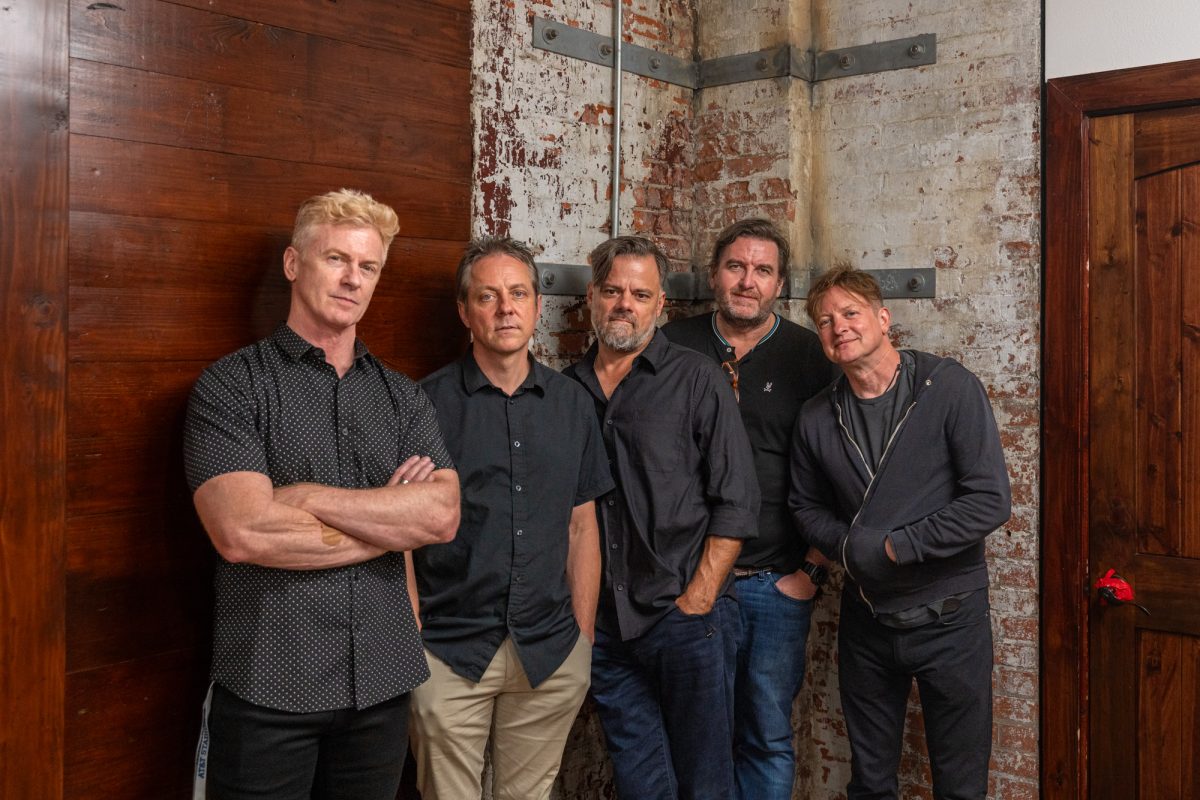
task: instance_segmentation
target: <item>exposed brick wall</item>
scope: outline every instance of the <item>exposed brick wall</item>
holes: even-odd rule
[[[1040,271],[1039,210],[1039,4],[1034,0],[910,0],[723,0],[648,0],[625,4],[627,40],[681,57],[715,57],[787,44],[828,49],[933,32],[939,39],[935,66],[821,82],[774,79],[698,92],[627,75],[624,82],[622,230],[648,232],[665,246],[677,270],[706,262],[716,230],[735,219],[757,213],[779,221],[791,240],[796,265],[824,267],[841,258],[863,267],[936,267],[937,299],[890,302],[898,343],[957,357],[981,377],[993,400],[1013,481],[1014,518],[988,542],[996,650],[992,798],[1023,798],[1037,795],[1038,444]],[[531,19],[535,14],[609,34],[611,5],[580,0],[475,1],[474,111],[477,128],[475,229],[527,239],[544,260],[579,264],[608,231],[609,148],[613,115],[608,69],[531,49]],[[819,603],[810,640],[810,671],[795,714],[798,769],[796,798],[842,798],[850,764],[837,693],[835,587]],[[594,714],[585,710],[568,745],[559,791],[563,798],[613,797],[611,776]],[[581,298],[549,298],[535,342],[536,355],[557,367],[576,359],[588,343],[589,323]],[[927,757],[914,701],[902,772],[902,797],[929,797]],[[802,301],[781,304],[783,314],[803,322]],[[670,315],[696,310],[676,303]]]
[[[938,269],[937,299],[891,302],[897,338],[902,344],[957,357],[981,378],[993,400],[1013,484],[1014,516],[988,543],[996,652],[994,748],[991,797],[1008,799],[1037,796],[1037,515],[1040,243],[1039,237],[1039,4],[1033,0],[1006,3],[921,0],[905,4],[863,0],[832,0],[817,7],[816,30],[822,50],[931,32],[937,34],[938,63],[927,67],[821,82],[814,90],[814,243],[818,264],[842,257],[862,267],[934,267]],[[900,791],[903,797],[928,797],[928,769],[921,732],[910,725]],[[835,717],[814,721],[814,744],[836,749],[843,734]]]

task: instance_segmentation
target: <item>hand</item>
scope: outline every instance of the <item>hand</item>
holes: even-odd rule
[[[892,563],[898,563],[898,559],[891,541],[890,538],[885,537],[884,541],[885,543],[885,553]]]
[[[687,590],[683,595],[679,596],[675,601],[676,606],[684,613],[688,615],[700,616],[710,612],[716,599],[694,599]]]
[[[790,598],[803,601],[814,599],[819,589],[805,572],[798,570],[796,572],[785,575],[779,578],[775,585],[780,592]]]
[[[400,465],[394,472],[387,484],[388,486],[403,485],[432,480],[432,475],[435,470],[435,466],[430,458],[426,456],[412,456]]]

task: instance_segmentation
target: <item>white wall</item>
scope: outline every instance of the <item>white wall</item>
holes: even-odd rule
[[[1045,79],[1200,58],[1200,2],[1196,0],[1045,0]]]

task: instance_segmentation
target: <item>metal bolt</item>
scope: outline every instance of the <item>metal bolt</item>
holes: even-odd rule
[[[657,70],[660,68],[662,63],[660,58],[656,57],[652,57],[649,62],[650,70]]]
[[[926,49],[924,45],[920,43],[915,43],[909,47],[908,52],[909,57],[914,59],[924,55]]]
[[[925,283],[924,277],[920,275],[912,276],[907,283],[907,287],[910,292],[918,292],[924,287]]]
[[[765,72],[768,67],[768,62],[765,57],[759,59],[756,63],[755,67],[757,71],[761,72]]]
[[[557,28],[549,27],[544,30],[543,35],[544,39],[548,42],[550,42],[556,39],[558,35]]]
[[[548,288],[552,287],[556,279],[556,275],[551,272],[543,272],[541,276],[541,283],[544,288]]]
[[[600,45],[599,51],[602,56],[607,57],[611,56],[614,50],[613,45],[606,43]]]
[[[849,69],[854,63],[854,59],[852,55],[848,54],[842,54],[838,60],[839,67],[844,70]]]

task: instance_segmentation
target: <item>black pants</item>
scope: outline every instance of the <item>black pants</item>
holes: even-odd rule
[[[209,800],[310,800],[395,800],[408,747],[409,693],[362,710],[348,709],[311,713],[284,712],[248,703],[219,685],[214,685],[208,722],[210,737],[206,791]]]
[[[920,694],[933,781],[933,796],[939,800],[983,800],[987,796],[992,716],[991,679],[993,656],[987,589],[982,589],[966,596],[959,607],[919,627],[904,629],[890,628],[873,618],[868,608],[850,593],[856,590],[849,586],[842,597],[839,631],[839,672],[840,692],[852,753],[852,778],[847,788],[848,800],[873,800],[899,797],[897,780],[907,700],[914,677]]]

